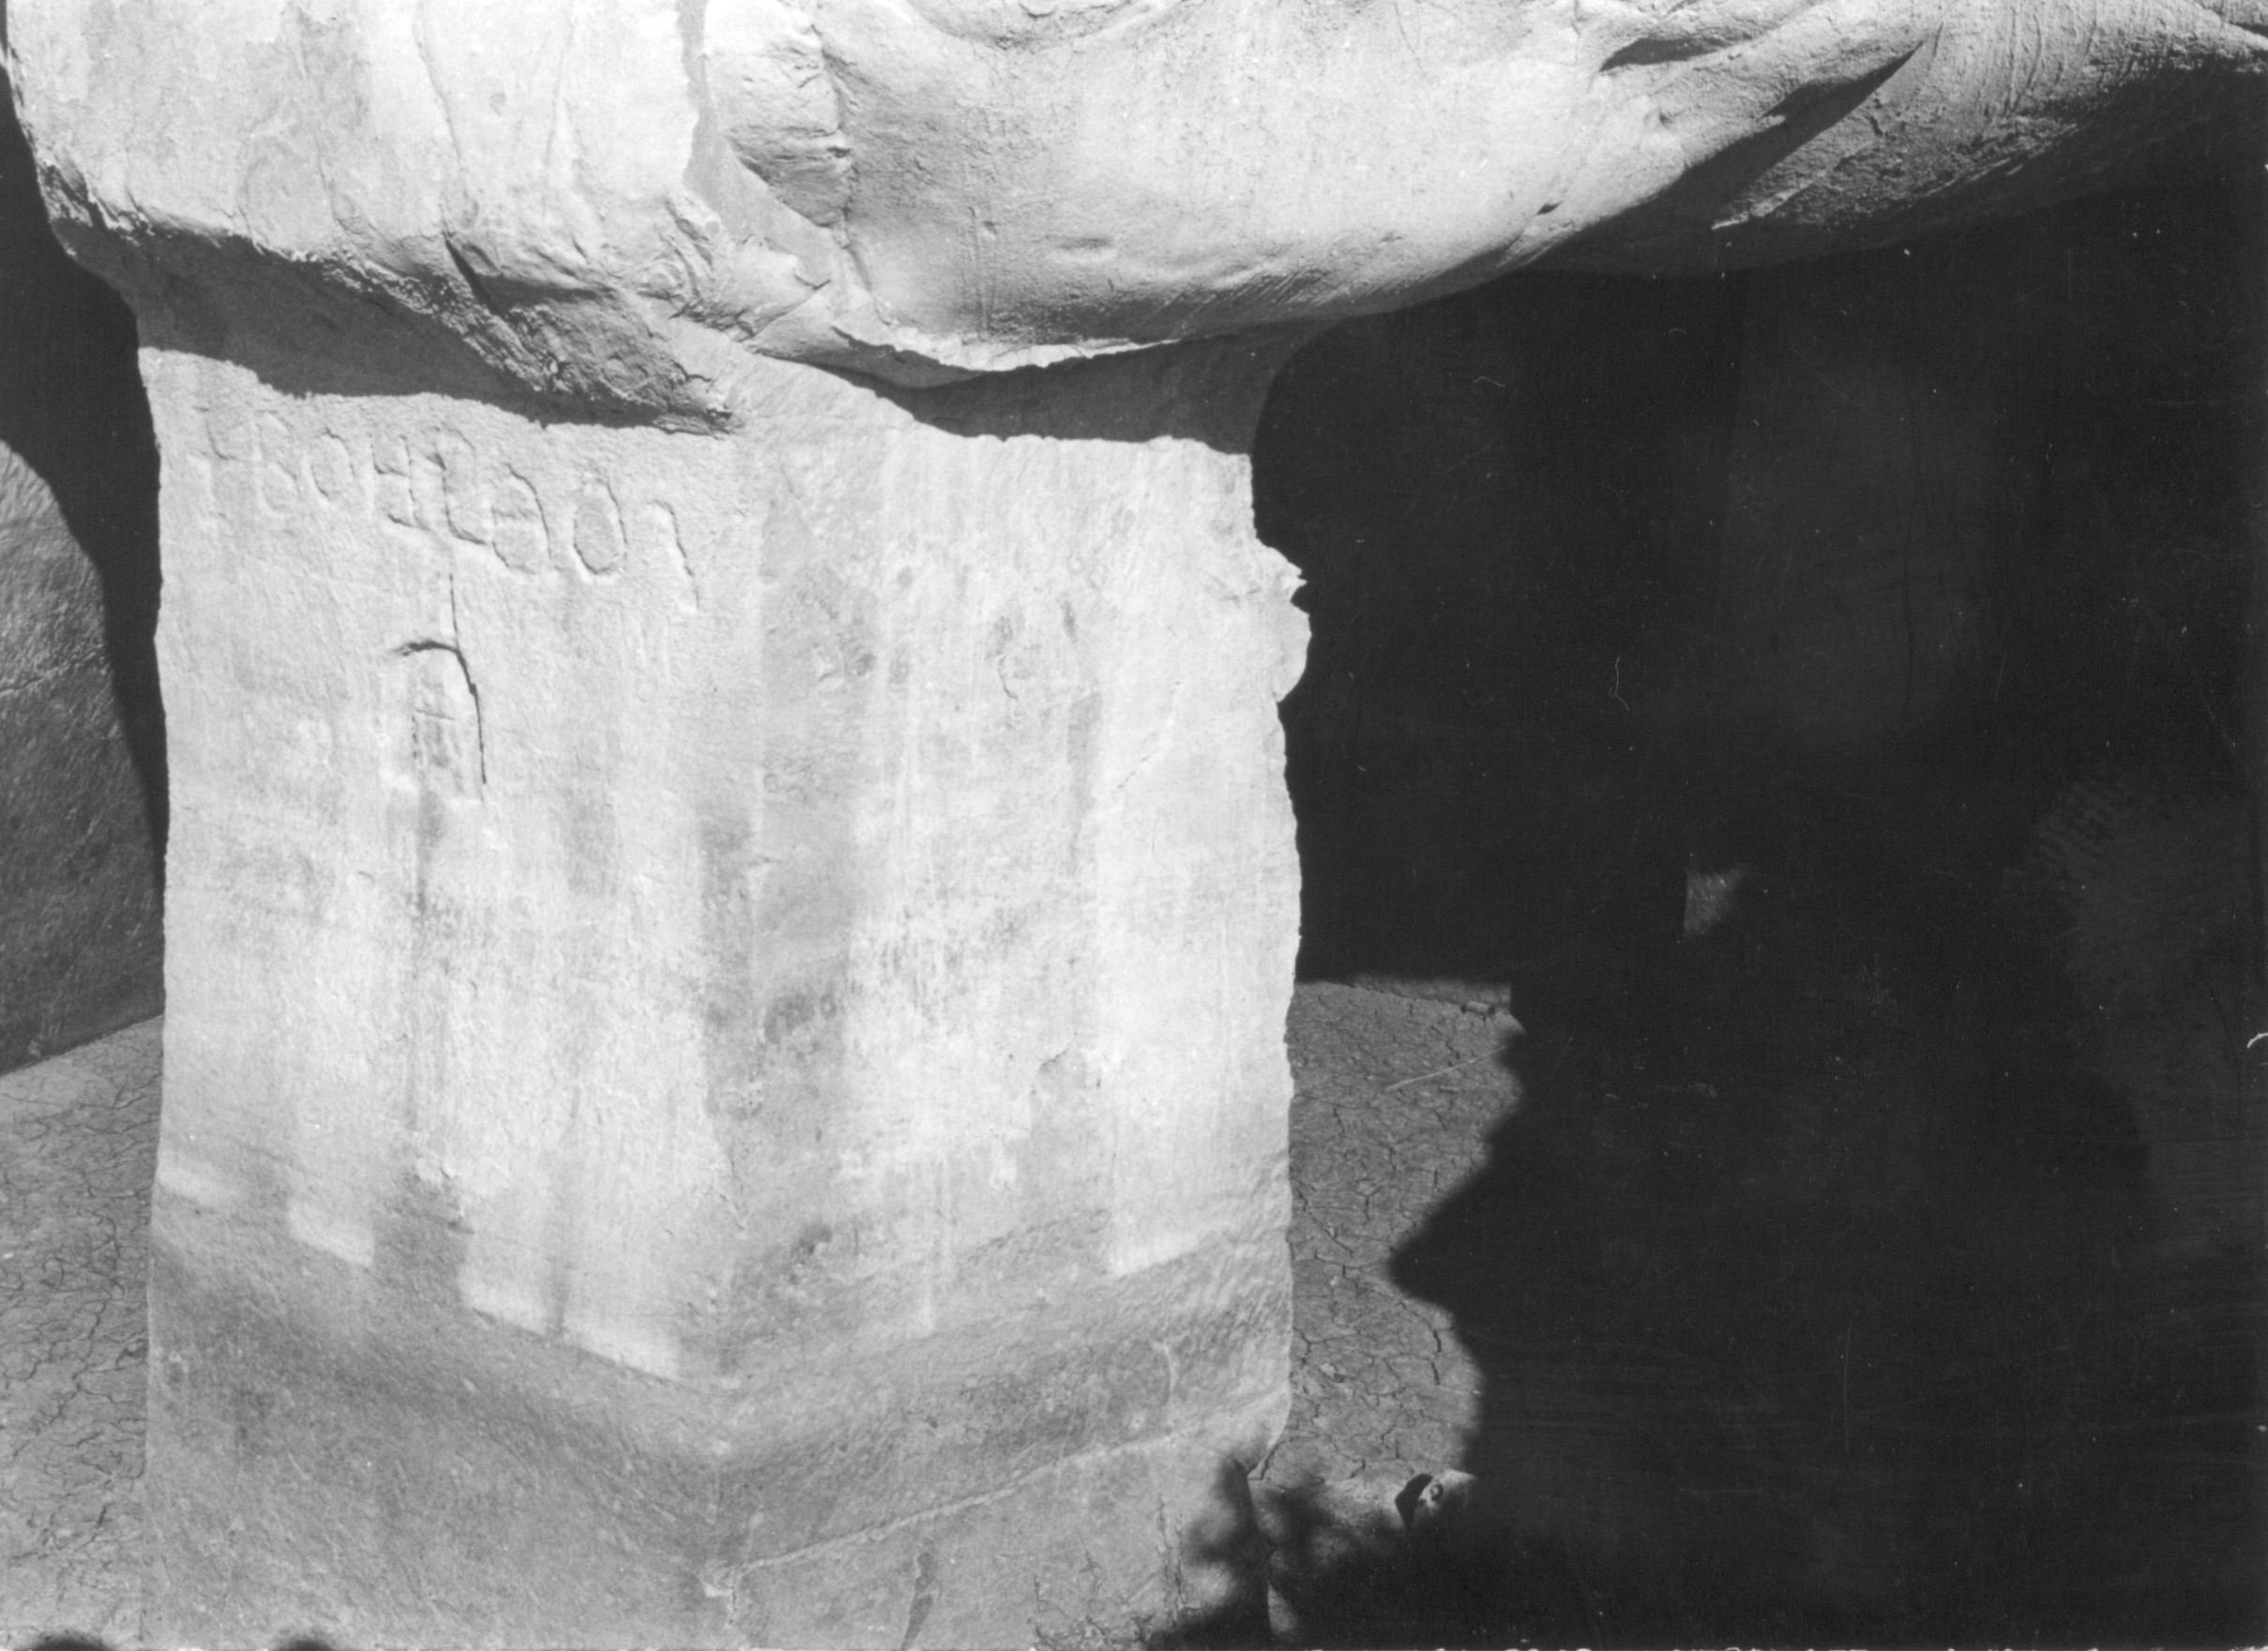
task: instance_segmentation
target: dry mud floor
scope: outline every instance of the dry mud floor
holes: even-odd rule
[[[159,1026],[155,1021],[0,1079],[0,1643],[21,1648],[49,1635],[87,1634],[121,1646],[143,1643],[138,1545],[147,1199],[155,1161]],[[1494,1059],[1511,1022],[1502,1011],[1324,984],[1301,987],[1289,1027],[1303,1092],[1295,1108],[1296,1276],[1300,1301],[1292,1428],[1260,1477],[1274,1491],[1353,1479],[1397,1488],[1413,1473],[1453,1463],[1477,1402],[1477,1377],[1441,1312],[1395,1289],[1384,1269],[1393,1243],[1479,1160],[1487,1130],[1510,1101],[1512,1078]]]
[[[2200,947],[2205,925],[2176,925],[2184,963],[2146,992],[2062,962],[2023,919],[1924,922],[1917,898],[1792,886],[1709,938],[1562,961],[1509,993],[1524,1030],[1473,1003],[1405,1001],[1341,987],[1304,986],[1292,1016],[1298,1361],[1292,1429],[1259,1477],[1259,1511],[1275,1542],[1272,1621],[1278,1635],[1315,1644],[2259,1644],[2268,1638],[2268,1408],[2262,1407],[2261,1072],[2239,949]],[[1402,1542],[1394,1480],[1448,1464],[1473,1474]]]
[[[0,1079],[0,1638],[12,1647],[44,1633],[73,1631],[130,1643],[142,1631],[139,1558],[148,1212],[155,1159],[159,1085],[159,1022],[152,1021]]]
[[[1320,983],[1300,988],[1289,1027],[1302,1090],[1294,1110],[1295,1265],[1299,1301],[1292,1426],[1260,1477],[1263,1503],[1280,1514],[1282,1495],[1322,1486],[1328,1506],[1353,1483],[1379,1493],[1299,1538],[1309,1559],[1338,1553],[1348,1531],[1394,1517],[1390,1493],[1414,1473],[1455,1463],[1478,1403],[1478,1375],[1443,1312],[1397,1289],[1386,1273],[1392,1247],[1482,1158],[1487,1131],[1511,1103],[1513,1078],[1495,1058],[1513,1022],[1500,1009]],[[19,1648],[50,1635],[88,1634],[120,1646],[142,1643],[144,1625],[137,1568],[147,1199],[155,1155],[159,1023],[153,1022],[0,1079],[0,1643]]]
[[[1251,1482],[1272,1577],[1264,1626],[1256,1605],[1191,1634],[1193,1643],[2260,1643],[2265,1633],[2258,1253],[2208,1219],[2167,1213],[2131,1110],[2023,1029],[2023,1005],[1966,1011],[1907,986],[1898,961],[1798,940],[1761,965],[1686,960],[1662,978],[1610,971],[1511,1016],[1505,992],[1438,982],[1303,983],[1290,1013],[1295,1343],[1289,1428]],[[159,1036],[154,1022],[0,1081],[0,1642],[18,1648],[59,1631],[143,1643],[136,1561],[145,1201],[154,1153]],[[1455,1469],[1421,1505],[1396,1499],[1415,1476]]]

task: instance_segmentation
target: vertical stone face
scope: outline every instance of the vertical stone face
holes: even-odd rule
[[[1289,1327],[1282,1026],[1296,934],[1296,869],[1274,707],[1303,651],[1286,568],[1251,536],[1244,441],[1271,362],[1212,346],[893,398],[797,365],[766,365],[731,437],[534,419],[483,401],[333,393],[318,362],[289,375],[158,348],[144,357],[161,439],[168,601],[160,635],[174,769],[166,1094],[155,1233],[150,1471],[167,1630],[178,1639],[259,1638],[299,1621],[357,1643],[1022,1643],[1051,1618],[1166,1607],[1223,1461],[1263,1450],[1283,1409]]]

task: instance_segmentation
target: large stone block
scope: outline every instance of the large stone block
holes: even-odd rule
[[[353,395],[308,360],[290,387],[234,362],[157,347],[144,359],[165,456],[163,667],[174,735],[169,1016],[152,1301],[151,1487],[168,1632],[206,1643],[315,1625],[358,1643],[1010,1643],[1053,1616],[1162,1610],[1173,1586],[1218,1593],[1183,1537],[1204,1523],[1225,1464],[1256,1460],[1284,1412],[1289,1329],[1283,1024],[1296,936],[1296,871],[1273,704],[1295,675],[1305,638],[1286,568],[1251,536],[1243,448],[1274,356],[1211,346],[900,397],[780,363],[732,437],[553,420],[442,395]]]
[[[9,44],[27,66],[26,115],[55,159],[47,184],[67,239],[144,301],[249,316],[259,331],[301,326],[319,288],[458,340],[461,357],[532,388],[649,417],[725,413],[747,353],[833,363],[912,383],[1268,325],[1375,313],[1549,261],[1651,272],[1717,268],[1905,237],[2079,193],[2237,102],[2268,63],[2264,0],[1648,0],[1319,7],[1305,0],[796,2],[793,0],[460,0],[451,7],[299,0],[15,0]]]

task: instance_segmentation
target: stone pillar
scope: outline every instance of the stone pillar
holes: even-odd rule
[[[1162,1599],[1189,1517],[1283,1413],[1289,1323],[1281,1028],[1294,947],[1296,880],[1274,707],[1301,652],[1284,569],[1251,537],[1244,458],[1269,360],[1217,335],[1370,313],[1562,255],[1669,273],[2003,209],[2164,127],[2163,98],[2225,98],[2268,48],[2207,6],[2031,0],[2020,29],[1973,3],[1561,8],[1440,7],[679,4],[679,0],[12,1],[4,48],[57,233],[137,307],[163,457],[164,674],[173,768],[166,1098],[154,1244],[151,1474],[169,1639],[253,1641],[295,1618],[353,1640],[424,1643],[1022,1643],[1051,1614],[1120,1618]]]
[[[1290,1313],[1282,1028],[1296,938],[1296,869],[1275,706],[1304,650],[1287,568],[1251,534],[1246,446],[1275,356],[1229,341],[909,392],[759,359],[730,434],[582,421],[431,393],[364,394],[339,358],[154,347],[144,357],[163,454],[164,669],[174,780],[164,1116],[154,1228],[149,1477],[164,1638],[249,1644],[304,1627],[358,1644],[1025,1645],[1036,1633],[1218,1600],[1240,1480],[1285,1414]]]

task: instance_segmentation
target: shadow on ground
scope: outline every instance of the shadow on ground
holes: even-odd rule
[[[2257,776],[2257,477],[2261,210],[2252,139],[2163,186],[1914,247],[1725,280],[1622,283],[1536,276],[1327,334],[1285,369],[1255,451],[1260,528],[1308,578],[1309,669],[1283,710],[1303,861],[1303,980],[1463,981],[1519,1018],[1479,1151],[1392,1234],[1378,1284],[1434,1324],[1473,1395],[1445,1460],[1414,1463],[1366,1447],[1261,1494],[1276,1641],[1319,1644],[2234,1644],[2268,1641],[2268,1408],[2263,1408],[2263,1064]],[[1316,1301],[1299,1120],[1316,1081],[1312,1040],[1293,1124],[1295,1313]],[[1407,1533],[1387,1467],[1462,1471],[1424,1528]],[[1400,1125],[1418,1089],[1370,1077],[1334,1104]],[[1383,1405],[1414,1409],[1424,1385],[1404,1363],[1384,1371]]]
[[[1697,962],[1703,979],[1645,974],[1534,1045],[1525,1108],[1497,1134],[1488,1170],[1442,1206],[1398,1255],[1397,1281],[1448,1309],[1487,1375],[1482,1416],[1463,1464],[1494,1491],[1491,1517],[1512,1541],[1491,1630],[1551,1643],[2257,1642],[2264,1627],[2259,1254],[2221,1231],[2185,1246],[2149,1186],[2147,1151],[2131,1107],[2081,1065],[2057,978],[1988,920],[1965,936],[1887,920],[1913,891],[1896,890],[1868,916],[1841,895],[1785,919],[1761,959]]]
[[[2260,1383],[2263,1288],[2257,1228],[2258,1131],[2227,1137],[2252,1201],[2185,1205],[2152,1162],[2168,1157],[2165,1125],[2102,1077],[2098,1006],[2082,1006],[2016,874],[1983,850],[1867,810],[1867,826],[1813,818],[1809,869],[1697,942],[1640,940],[1516,1001],[1528,1031],[1506,1049],[1521,1095],[1489,1137],[1485,1163],[1396,1247],[1393,1283],[1445,1312],[1481,1376],[1477,1418],[1455,1464],[1474,1476],[1451,1515],[1409,1538],[1383,1486],[1297,1485],[1265,1499],[1261,1521],[1274,1551],[1275,1641],[1322,1644],[2257,1644],[2268,1636],[2268,1422]],[[2258,1077],[2211,1025],[2198,1032],[2227,1105],[2257,1104]],[[2245,957],[2201,957],[2190,994],[2242,999]],[[1190,1643],[1265,1643],[1250,1610],[1190,1633]]]

